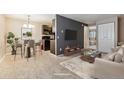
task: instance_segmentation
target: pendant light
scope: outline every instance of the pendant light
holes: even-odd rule
[[[34,28],[34,24],[33,26],[30,22],[30,17],[32,16],[28,15],[26,16],[28,17],[27,24],[23,24],[23,26],[21,27],[26,28]]]

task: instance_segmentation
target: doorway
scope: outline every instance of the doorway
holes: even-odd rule
[[[96,26],[84,26],[84,48],[87,48],[96,49]]]

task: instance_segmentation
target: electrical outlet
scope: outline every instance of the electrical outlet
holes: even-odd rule
[[[61,30],[61,34],[62,33],[65,31]]]

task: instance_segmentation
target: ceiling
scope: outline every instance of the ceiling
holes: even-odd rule
[[[95,24],[96,22],[97,21],[108,18],[117,16],[121,16],[118,14],[60,14],[60,15],[74,20],[85,23],[91,25],[91,24]],[[55,14],[32,14],[31,17],[31,21],[39,22],[44,23],[51,23],[53,18],[55,17]],[[27,20],[27,15],[23,14],[9,14],[5,15],[6,17],[19,19],[23,20]]]
[[[119,16],[121,15],[117,14],[62,14],[62,16],[73,19],[77,20],[77,21],[85,23],[90,25],[94,24],[98,21],[101,20],[112,17]]]
[[[53,18],[54,18],[55,15],[53,14],[31,14],[30,17],[31,15],[30,20],[34,22],[45,23],[51,23]],[[22,20],[26,20],[27,22],[28,16],[27,18],[28,14],[27,15],[25,14],[6,14],[5,16],[9,18],[19,19]]]

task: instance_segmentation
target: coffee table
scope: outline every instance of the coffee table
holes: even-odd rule
[[[94,63],[96,57],[101,58],[101,56],[102,52],[97,51],[93,49],[85,49],[81,52],[81,56],[80,59],[87,62],[92,63]]]

